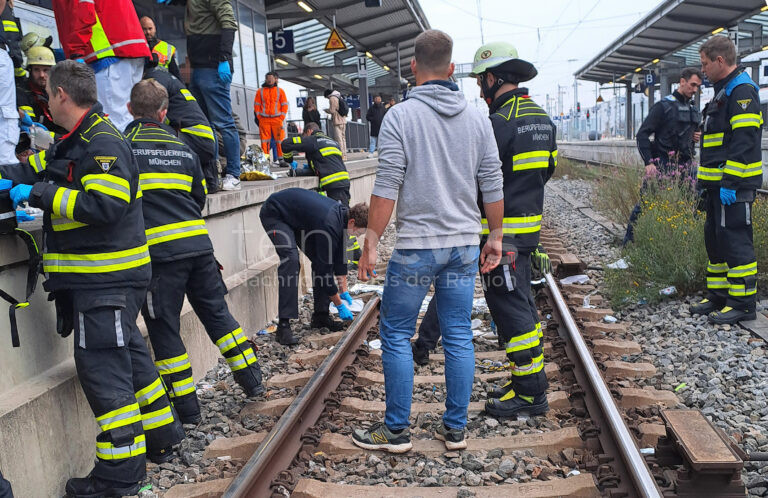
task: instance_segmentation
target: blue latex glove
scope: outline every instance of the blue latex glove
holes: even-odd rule
[[[354,318],[352,313],[346,305],[342,302],[337,306],[336,307],[338,311],[340,319],[347,321],[351,321]]]
[[[353,299],[348,291],[347,291],[340,294],[341,299],[345,300],[350,306],[353,302]]]
[[[736,202],[736,191],[722,187],[720,189],[720,199],[722,204],[727,206],[732,204]]]
[[[10,191],[10,196],[14,206],[17,206],[24,202],[28,200],[32,190],[32,185],[20,184],[13,187]]]
[[[36,219],[28,214],[23,210],[17,210],[16,213],[16,217],[18,222],[26,222],[33,221]]]
[[[173,1],[171,0],[157,0],[157,3],[161,5],[168,5]]]
[[[225,83],[230,83],[232,79],[231,69],[228,61],[221,61],[218,66],[218,74],[221,81]]]
[[[34,125],[35,124],[34,122],[29,115],[25,112],[22,118],[20,119],[19,124],[20,129],[26,133],[29,133],[30,127]]]
[[[76,62],[81,64],[85,64],[85,62],[83,58],[78,58],[74,60],[76,61]]]
[[[296,161],[292,161],[290,164],[292,169],[297,169],[298,163]]]
[[[38,127],[42,129],[47,132],[49,131],[46,126],[45,126],[41,123],[35,122],[34,121],[33,126]]]

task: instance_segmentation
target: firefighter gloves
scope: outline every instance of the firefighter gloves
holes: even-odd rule
[[[551,273],[551,262],[549,257],[540,243],[537,248],[531,255],[531,261],[533,268],[542,273],[542,274]]]
[[[352,321],[354,317],[352,313],[346,305],[343,302],[336,306],[339,314],[339,317],[343,320],[348,321]]]
[[[732,204],[736,202],[736,191],[728,188],[720,187],[720,199],[722,204],[727,206]]]
[[[10,190],[10,194],[14,207],[19,205],[28,200],[33,187],[31,185],[19,184],[14,187]]]

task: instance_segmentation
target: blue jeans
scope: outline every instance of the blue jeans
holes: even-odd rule
[[[370,136],[370,140],[369,153],[372,155],[377,148],[377,137],[373,136]]]
[[[404,249],[394,251],[388,265],[381,307],[380,320],[383,370],[385,379],[386,405],[385,424],[394,431],[408,427],[413,391],[413,361],[410,340],[414,334],[416,321],[421,304],[430,287],[434,282],[440,326],[445,353],[446,391],[446,409],[443,420],[447,427],[457,429],[465,428],[474,375],[474,350],[470,323],[475,280],[478,269],[479,246],[475,245],[440,249]]]
[[[192,72],[191,87],[197,98],[203,99],[204,108],[211,123],[221,134],[223,143],[224,155],[226,159],[226,173],[238,179],[240,175],[240,144],[236,126],[232,114],[232,110],[230,90],[230,84],[222,82],[219,78],[217,68],[195,68]],[[218,150],[216,150],[216,157],[218,157]]]

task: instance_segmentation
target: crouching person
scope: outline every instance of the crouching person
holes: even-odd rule
[[[144,219],[147,242],[152,259],[152,278],[142,311],[155,354],[155,363],[167,386],[175,407],[183,423],[197,424],[201,418],[190,361],[180,334],[180,316],[185,294],[208,334],[226,360],[237,382],[249,397],[263,393],[262,374],[257,359],[240,326],[230,313],[224,297],[227,293],[201,212],[206,200],[206,184],[198,157],[163,122],[167,114],[168,92],[155,80],[143,80],[132,88],[129,109],[135,120],[127,126],[126,133],[139,166]]]
[[[65,491],[72,497],[120,496],[137,494],[146,475],[146,459],[164,463],[172,456],[172,447],[185,437],[136,323],[151,275],[150,256],[145,236],[139,187],[139,170],[128,143],[103,112],[98,102],[95,75],[87,65],[71,61],[62,61],[51,69],[47,85],[50,112],[55,123],[69,131],[47,151],[31,156],[28,164],[0,165],[0,175],[17,183],[10,192],[15,205],[28,201],[31,206],[44,210],[45,251],[43,255],[43,270],[48,275],[44,287],[55,296],[58,319],[57,330],[65,338],[74,331],[74,359],[80,383],[101,430],[96,439],[96,465],[87,477],[68,479]]]
[[[298,318],[299,247],[312,262],[314,309],[311,324],[312,328],[326,328],[335,332],[343,328],[342,323],[331,318],[329,314],[329,303],[333,302],[339,311],[339,316],[344,320],[353,320],[353,315],[342,300],[352,303],[347,287],[347,269],[345,244],[347,233],[357,236],[364,233],[368,222],[368,207],[365,203],[358,204],[349,209],[341,203],[310,190],[291,188],[270,195],[260,212],[261,223],[273,244],[280,259],[278,270],[279,288],[279,321],[276,337],[277,342],[283,345],[292,345],[298,342],[293,336],[289,320]]]

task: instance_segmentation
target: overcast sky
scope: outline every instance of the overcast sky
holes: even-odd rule
[[[566,113],[573,106],[573,73],[588,62],[659,4],[660,0],[480,0],[480,13],[483,19],[483,31],[485,42],[506,41],[516,46],[520,57],[534,63],[539,73],[536,78],[526,83],[533,98],[546,107],[546,95],[556,98],[559,84],[568,87],[563,99]],[[454,39],[454,63],[472,63],[475,51],[481,46],[480,19],[478,12],[478,0],[418,0],[432,28],[443,30]],[[596,96],[594,83],[581,81],[579,85],[579,101],[582,106],[593,106]],[[291,102],[289,119],[301,119],[301,109],[295,107],[295,99],[299,94],[299,87],[286,82],[284,86]],[[470,100],[476,99],[475,105],[485,105],[479,101],[479,89],[473,79],[465,79],[460,82],[462,89]],[[612,98],[612,90],[603,90],[603,98]],[[321,110],[326,103],[321,99]]]
[[[506,41],[516,46],[520,57],[534,63],[540,75],[527,83],[531,94],[542,106],[546,105],[546,94],[556,97],[558,84],[569,86],[564,107],[571,108],[573,101],[573,73],[584,65],[659,4],[661,0],[480,0],[480,13],[483,19],[483,31],[485,42]],[[433,28],[443,30],[454,39],[454,62],[472,62],[476,50],[481,44],[480,23],[477,0],[418,0]],[[583,106],[592,105],[595,99],[595,83],[579,82],[579,100]],[[463,88],[468,97],[475,97],[480,93],[472,80],[464,80]]]

